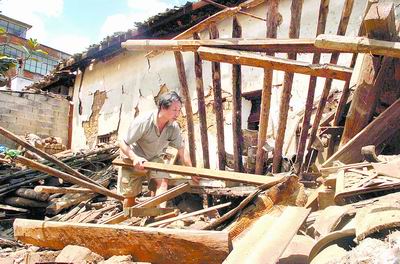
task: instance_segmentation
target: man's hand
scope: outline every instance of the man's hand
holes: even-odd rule
[[[135,156],[132,160],[134,166],[136,170],[141,171],[145,171],[144,166],[143,167],[144,162],[148,161],[147,160],[141,157]]]

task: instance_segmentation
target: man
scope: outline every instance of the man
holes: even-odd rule
[[[160,96],[158,104],[158,111],[153,112],[140,115],[134,119],[130,126],[127,134],[120,142],[120,148],[123,154],[133,161],[134,170],[127,168],[120,168],[118,178],[117,188],[119,193],[125,197],[124,202],[124,208],[133,206],[135,203],[135,198],[141,191],[142,180],[145,178],[146,170],[144,170],[143,163],[147,161],[158,162],[163,162],[162,156],[163,152],[168,145],[178,149],[178,156],[185,166],[192,166],[191,160],[184,146],[179,126],[176,120],[179,116],[182,104],[181,97],[175,92],[170,92]],[[156,196],[166,191],[168,187],[168,180],[169,174],[160,172],[150,172],[150,178],[154,180],[156,184]],[[199,177],[192,177],[194,182],[198,183]],[[165,207],[166,203],[159,205]]]

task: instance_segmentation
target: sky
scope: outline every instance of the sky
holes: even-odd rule
[[[163,12],[168,8],[185,4],[188,0],[0,0],[0,10],[2,14],[33,26],[27,33],[27,38],[36,38],[40,43],[71,54],[83,52],[90,44],[98,43],[105,37],[119,31],[126,31],[131,28],[134,28],[134,22],[141,22],[158,13]]]

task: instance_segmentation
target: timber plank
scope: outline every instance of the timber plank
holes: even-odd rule
[[[73,223],[42,221],[22,219],[16,219],[14,223],[14,234],[15,238],[26,243],[58,250],[63,248],[68,245],[73,244],[83,246],[106,258],[116,255],[132,255],[136,261],[142,261],[154,263],[221,263],[227,256],[231,248],[231,242],[227,232],[207,231],[177,230],[158,228],[134,227],[118,225],[106,225]]]
[[[393,57],[400,58],[400,42],[378,40],[372,39],[365,37],[351,37],[332,35],[327,35],[323,34],[318,36],[315,40],[315,46],[321,48],[325,48],[333,50],[343,51],[355,53],[368,53],[377,55]]]
[[[221,171],[208,169],[189,167],[176,165],[164,164],[152,162],[146,162],[143,164],[145,169],[172,173],[191,176],[195,176],[214,179],[223,180],[227,180],[231,181],[244,183],[258,185],[263,185],[272,186],[282,181],[285,178],[282,176],[264,176],[235,172],[225,171]],[[121,166],[131,167],[133,166],[132,162],[126,159],[114,159],[113,164]]]
[[[345,80],[350,80],[352,72],[351,68],[330,64],[312,64],[305,62],[275,57],[266,55],[264,56],[249,52],[216,48],[200,47],[198,50],[200,57],[204,60],[223,62],[233,64],[238,64],[269,69],[278,70],[309,75],[334,79]]]

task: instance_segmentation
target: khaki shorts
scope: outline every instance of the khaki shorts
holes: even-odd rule
[[[142,189],[142,182],[146,180],[148,181],[151,179],[164,179],[169,178],[169,173],[152,171],[144,172],[139,172],[134,170],[133,168],[119,167],[118,172],[117,188],[117,192],[121,195],[125,197],[136,197],[141,193]],[[159,157],[150,160],[151,162],[164,163],[163,159]]]

